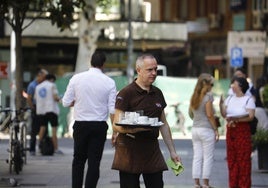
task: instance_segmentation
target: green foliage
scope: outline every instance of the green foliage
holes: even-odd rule
[[[101,8],[102,8],[104,14],[105,12],[107,15],[110,11],[110,9],[114,6],[119,6],[120,2],[120,0],[97,0],[96,3],[97,6]]]
[[[267,83],[264,87],[263,93],[263,97],[264,103],[265,108],[268,108],[268,85]]]
[[[81,11],[85,5],[85,4],[84,0],[60,0],[56,1],[56,2],[51,0],[47,0],[47,5],[49,5],[47,11],[50,12],[50,16],[49,17],[51,20],[53,25],[55,24],[58,26],[57,27],[61,28],[61,31],[67,28],[70,28],[70,26],[75,20],[74,16],[72,15],[80,9]]]
[[[74,14],[80,11],[84,8],[86,4],[84,0],[0,0],[0,18],[4,19],[12,26],[15,31],[19,30],[23,30],[23,23],[26,17],[26,13],[30,11],[35,11],[39,12],[39,16],[45,13],[50,13],[49,19],[51,19],[53,25],[56,24],[58,28],[62,31],[67,28],[70,28],[71,24],[75,21]],[[13,16],[10,15],[11,11],[12,11]]]
[[[59,29],[62,31],[67,28],[70,28],[75,19],[74,15],[83,9],[86,5],[85,0],[0,0],[0,19],[4,19],[12,28],[15,34],[16,48],[16,68],[15,72],[16,86],[16,96],[15,103],[18,110],[22,105],[22,95],[21,97],[23,83],[22,82],[23,78],[21,65],[22,59],[22,48],[21,39],[23,30],[30,26],[34,22],[36,18],[42,17],[46,17],[46,15],[50,15],[49,18],[54,26],[55,23]],[[29,17],[30,21],[26,24],[23,23],[27,17],[27,13],[31,13],[34,12],[33,16]]]
[[[10,12],[12,9],[13,13],[14,13],[17,13],[16,16],[23,18],[25,17],[25,13],[29,10],[29,6],[32,4],[35,4],[40,1],[34,0],[1,0],[0,3],[0,17],[6,19],[6,20],[10,20],[13,18],[10,16]],[[15,15],[15,14],[14,15],[15,18]]]
[[[258,129],[256,133],[254,134],[253,139],[253,140],[256,145],[261,144],[268,144],[268,130]]]

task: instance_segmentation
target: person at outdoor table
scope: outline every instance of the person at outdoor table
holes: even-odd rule
[[[110,114],[111,123],[113,122],[113,118],[116,93],[116,86],[114,80],[113,80],[102,72],[106,58],[104,53],[96,51],[92,56],[91,61],[91,68],[87,71],[74,75],[71,79],[68,85],[65,93],[62,99],[63,106],[74,106],[74,117],[75,121],[73,126],[74,150],[72,169],[72,188],[83,188],[84,169],[86,162],[88,167],[85,179],[85,188],[95,188],[97,185],[100,173],[100,169],[99,169],[107,134],[108,125],[107,120]]]
[[[139,179],[142,174],[146,188],[163,188],[164,184],[163,179],[163,171],[167,169],[167,165],[161,152],[158,140],[159,130],[168,149],[172,160],[176,163],[182,161],[176,151],[172,138],[170,128],[165,116],[164,108],[167,106],[163,95],[160,89],[152,85],[156,78],[157,74],[157,61],[151,54],[146,54],[137,58],[136,64],[137,78],[130,84],[121,90],[116,97],[115,112],[113,127],[114,132],[118,134],[116,138],[113,142],[115,146],[115,152],[112,169],[119,170],[120,184],[120,188],[139,188],[140,184]],[[156,117],[164,124],[160,127],[137,128],[131,127],[127,127],[115,125],[115,123],[119,121],[120,114],[121,114],[127,111],[133,112],[140,111],[142,110],[145,116],[152,117]]]
[[[227,122],[226,144],[227,146],[227,160],[229,175],[229,188],[251,188],[251,154],[252,148],[250,127],[249,122],[253,120],[255,111],[255,104],[254,99],[250,96],[246,95],[249,85],[246,79],[241,77],[234,77],[232,82],[231,87],[235,95],[231,95],[227,97],[225,101],[221,98],[220,103],[220,110],[223,117],[226,118]]]
[[[193,151],[192,176],[194,180],[195,184],[195,188],[209,188],[209,179],[211,175],[211,171],[213,164],[214,156],[215,144],[219,139],[219,135],[216,122],[214,115],[213,102],[213,96],[211,92],[214,83],[214,79],[211,75],[206,73],[202,73],[199,77],[192,96],[191,98],[189,112],[190,117],[193,119],[192,135]],[[200,186],[200,180],[202,177],[204,185]]]

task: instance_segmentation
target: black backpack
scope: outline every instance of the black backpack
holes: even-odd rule
[[[52,140],[52,138],[48,136],[45,136],[42,140],[40,144],[40,150],[42,155],[53,155],[54,153],[54,148]]]

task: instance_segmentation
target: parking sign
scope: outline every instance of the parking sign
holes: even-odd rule
[[[231,66],[234,67],[242,67],[243,65],[243,57],[242,48],[237,47],[233,47],[232,49],[231,47]]]

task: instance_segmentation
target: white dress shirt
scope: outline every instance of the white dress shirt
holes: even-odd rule
[[[74,119],[77,121],[107,121],[109,114],[114,114],[115,108],[116,86],[114,80],[109,77],[102,72],[99,68],[90,68],[89,70],[75,75],[71,78],[68,85],[65,93],[62,99],[63,106],[67,107],[71,105],[74,100]]]

